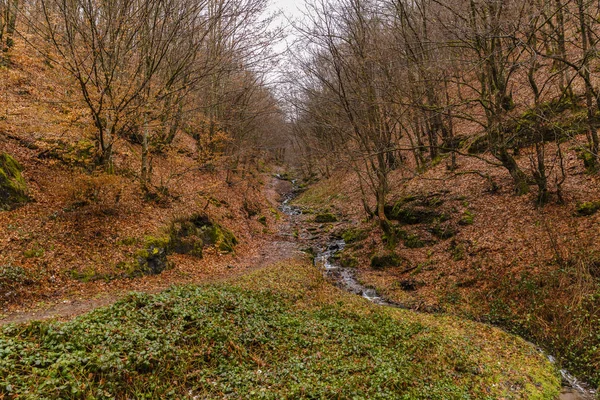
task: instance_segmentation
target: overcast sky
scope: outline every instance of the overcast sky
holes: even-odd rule
[[[304,0],[271,0],[271,9],[276,11],[281,10],[289,17],[292,16],[299,16],[302,14],[298,11],[304,7]]]
[[[277,44],[274,47],[277,52],[285,51],[287,45],[286,42],[290,43],[293,42],[293,36],[290,34],[291,30],[287,21],[288,20],[295,20],[302,17],[305,4],[305,0],[270,0],[270,10],[273,12],[282,12],[283,14],[276,22],[277,25],[284,25],[288,34],[287,40]]]

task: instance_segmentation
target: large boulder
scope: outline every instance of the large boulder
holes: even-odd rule
[[[202,257],[202,251],[204,246],[215,246],[219,251],[227,253],[233,252],[238,241],[233,234],[222,226],[211,221],[207,216],[194,214],[191,217],[178,219],[172,223],[170,230],[170,236],[171,246],[174,252],[182,254],[190,254],[198,257]]]
[[[6,153],[0,153],[0,210],[11,210],[26,203],[29,199],[27,192],[27,186],[21,174],[22,168],[20,164],[11,156]]]

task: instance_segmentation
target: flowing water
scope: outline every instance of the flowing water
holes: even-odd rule
[[[377,294],[375,290],[360,283],[356,277],[356,268],[344,268],[336,262],[335,255],[344,249],[346,244],[343,239],[332,239],[325,245],[320,248],[314,259],[314,264],[323,271],[324,275],[331,280],[339,287],[347,291],[361,296],[378,305],[399,308],[410,309],[410,307],[389,301]],[[596,399],[596,391],[592,389],[586,384],[580,381],[566,370],[562,369],[560,371],[564,385],[559,400],[592,400]],[[298,192],[294,191],[285,195],[280,207],[281,211],[292,218],[301,215],[302,211],[299,207],[289,204],[296,196]],[[557,364],[554,357],[546,354],[543,350],[536,346],[539,351],[546,355],[550,362]],[[294,180],[292,184],[296,187]]]

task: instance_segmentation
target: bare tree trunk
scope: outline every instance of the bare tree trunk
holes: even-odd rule
[[[13,36],[16,29],[16,24],[18,11],[19,1],[17,0],[7,0],[6,21],[6,47],[9,48],[14,45],[14,41]],[[0,46],[2,45],[2,41],[0,41]]]
[[[150,181],[149,170],[150,172],[149,161],[149,153],[148,138],[149,134],[148,117],[146,112],[144,118],[144,122],[142,143],[141,164],[141,176],[140,178],[141,188],[143,192],[147,192]]]
[[[580,32],[580,36],[582,44],[583,61],[581,68],[585,85],[585,95],[587,111],[588,127],[588,138],[591,156],[591,165],[588,166],[595,170],[598,160],[598,151],[600,147],[600,143],[596,129],[594,126],[594,115],[593,94],[594,90],[591,83],[590,76],[590,62],[591,55],[589,52],[588,33],[587,31],[589,27],[586,18],[583,0],[577,0],[578,13]]]

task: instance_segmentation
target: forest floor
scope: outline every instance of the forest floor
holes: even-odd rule
[[[0,325],[50,319],[67,320],[90,311],[96,308],[112,304],[132,291],[148,293],[158,293],[173,285],[215,282],[237,276],[296,257],[300,253],[297,242],[293,237],[289,218],[279,219],[267,237],[255,238],[234,255],[209,254],[205,259],[176,255],[170,256],[175,265],[175,273],[168,271],[158,276],[147,276],[142,278],[113,280],[109,282],[100,282],[74,283],[76,289],[65,292],[56,290],[52,295],[43,296],[44,300],[38,303],[27,302],[20,306],[13,306],[7,315],[0,319]],[[272,209],[277,209],[281,200],[281,196],[291,191],[291,184],[265,173],[264,197]]]

